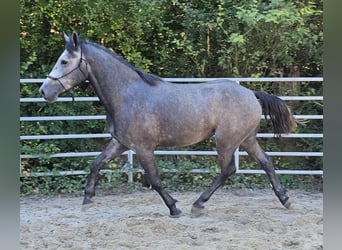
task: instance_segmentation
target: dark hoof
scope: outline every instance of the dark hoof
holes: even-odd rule
[[[205,211],[204,206],[198,207],[193,205],[191,209],[191,217],[199,217],[203,215],[206,215],[206,209]]]
[[[92,200],[88,198],[84,198],[82,205],[85,205],[93,203],[93,201]]]
[[[291,203],[289,199],[289,198],[290,197],[286,198],[284,202],[282,202],[283,206],[288,209],[291,207]]]
[[[173,218],[179,218],[180,217],[182,212],[181,211],[180,209],[176,208],[175,211],[170,212],[170,217]]]

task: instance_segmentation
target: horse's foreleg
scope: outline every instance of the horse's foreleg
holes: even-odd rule
[[[218,152],[218,161],[221,167],[221,172],[213,182],[211,186],[207,188],[193,204],[192,212],[197,214],[198,209],[200,209],[204,208],[203,204],[209,200],[212,195],[217,189],[225,184],[227,178],[231,175],[235,173],[236,169],[235,164],[234,157],[233,153],[227,153],[225,154]]]
[[[88,204],[92,202],[91,199],[95,194],[95,187],[98,174],[100,169],[107,163],[111,160],[120,155],[125,151],[128,149],[113,138],[107,145],[104,151],[95,159],[90,168],[90,174],[88,175],[87,182],[85,189],[84,198],[83,204]]]
[[[176,201],[169,193],[165,191],[161,184],[161,182],[155,162],[155,160],[153,152],[147,151],[142,151],[138,150],[140,151],[136,151],[137,157],[143,168],[145,172],[147,178],[153,189],[157,191],[170,211],[170,215],[173,217],[177,217],[181,214],[181,210],[179,210],[176,206],[177,199]]]
[[[256,140],[255,135],[247,140],[241,145],[253,159],[257,161],[262,168],[266,173],[269,179],[275,193],[278,198],[284,207],[289,208],[291,204],[285,190],[281,185],[277,176],[275,172],[274,166],[271,159],[262,149]]]

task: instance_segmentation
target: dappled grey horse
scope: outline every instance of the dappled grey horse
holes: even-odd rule
[[[286,207],[290,206],[289,198],[278,180],[271,160],[257,143],[256,136],[262,113],[271,120],[275,134],[288,133],[296,127],[297,123],[286,104],[278,97],[262,92],[250,90],[230,80],[217,80],[199,84],[175,84],[167,82],[152,74],[145,73],[131,65],[121,57],[101,46],[79,38],[77,33],[73,32],[71,36],[64,35],[66,43],[65,49],[39,90],[47,101],[52,102],[56,100],[58,96],[86,80],[90,81],[106,111],[107,121],[112,138],[104,150],[93,162],[86,184],[83,204],[92,203],[91,199],[95,194],[96,181],[99,171],[106,163],[131,148],[135,152],[153,189],[159,193],[170,211],[170,215],[176,217],[182,213],[176,206],[176,201],[162,186],[155,162],[154,151],[157,147],[170,146],[183,146],[197,143],[211,136],[215,137],[219,163],[221,171],[210,187],[206,189],[194,203],[192,211],[197,212],[204,208],[204,204],[218,188],[224,184],[226,179],[237,171],[234,162],[234,152],[240,145],[265,170],[275,193],[282,204]]]

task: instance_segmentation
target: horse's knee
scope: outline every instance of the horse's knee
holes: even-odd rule
[[[149,173],[145,173],[145,179],[152,188],[152,189],[157,190],[159,190],[162,186],[160,178],[158,174],[154,175],[150,175]]]
[[[161,184],[157,183],[150,183],[151,185],[151,189],[158,191],[161,190],[162,187]]]
[[[235,164],[231,165],[230,165],[228,169],[227,176],[227,177],[232,175],[236,173],[236,168]]]
[[[235,174],[236,170],[235,162],[234,161],[234,157],[225,167],[224,164],[221,168],[221,174],[223,178],[226,178],[234,174]]]

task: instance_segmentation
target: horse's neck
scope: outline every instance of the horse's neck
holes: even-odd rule
[[[127,88],[131,87],[132,83],[138,83],[140,78],[138,74],[133,70],[128,67],[119,61],[113,56],[107,52],[95,47],[93,48],[89,47],[86,52],[85,50],[85,55],[91,69],[89,76],[91,82],[94,88],[96,93],[107,111],[108,112],[114,111],[113,109],[120,104],[124,92],[127,92]]]

